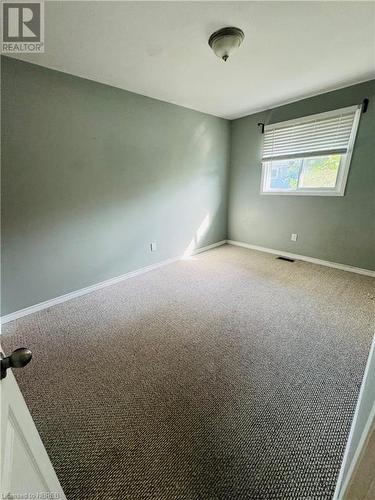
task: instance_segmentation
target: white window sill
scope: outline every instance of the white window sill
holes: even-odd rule
[[[273,191],[263,192],[265,191],[260,191],[261,196],[262,195],[270,195],[293,196],[330,196],[337,197],[344,196],[344,192],[332,191]]]

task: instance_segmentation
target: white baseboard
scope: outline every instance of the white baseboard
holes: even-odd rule
[[[72,299],[95,291],[105,287],[113,285],[124,280],[143,274],[187,257],[185,253],[185,255],[172,258],[129,272],[124,274],[95,284],[57,297],[14,312],[1,317],[1,325],[36,312],[56,305]],[[193,250],[189,255],[195,255],[225,244],[226,244],[226,239],[213,244]]]
[[[286,251],[268,248],[233,240],[227,240],[227,243],[233,245],[259,251],[278,255],[290,258],[324,266],[338,269],[359,274],[375,277],[375,271],[356,267],[352,266],[319,259],[307,256],[286,252]]]
[[[187,257],[185,255],[165,260],[127,273],[95,284],[25,308],[1,317],[1,325],[22,317],[78,297],[117,283],[153,270],[177,261]],[[359,268],[352,266],[322,260],[306,256],[291,253],[280,250],[272,249],[233,240],[223,240],[218,242],[192,251],[191,256],[209,250],[227,243],[233,245],[287,257],[329,267],[364,275],[375,277],[375,271]]]
[[[221,240],[221,241],[202,247],[196,249],[191,252],[191,255],[196,255],[198,254],[212,249],[226,244],[227,242],[227,240]],[[185,253],[184,256],[177,259],[178,260],[187,256],[186,255]]]

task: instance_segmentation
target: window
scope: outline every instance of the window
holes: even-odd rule
[[[356,135],[361,111],[361,106],[350,107],[265,126],[262,165],[261,194],[316,195],[343,196],[349,169],[351,156]]]

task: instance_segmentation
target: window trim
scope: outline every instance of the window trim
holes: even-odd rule
[[[265,126],[265,131],[267,128],[281,128],[306,121],[310,121],[314,117],[326,118],[337,115],[338,111],[343,112],[355,109],[354,119],[346,153],[342,153],[342,158],[340,164],[335,188],[305,188],[293,190],[285,190],[265,191],[264,189],[267,176],[267,164],[269,161],[261,161],[262,169],[261,175],[260,194],[273,196],[277,195],[286,196],[344,196],[349,172],[352,155],[362,110],[362,104],[317,114],[305,116],[300,118],[277,123]],[[298,158],[308,158],[311,156],[301,156]]]

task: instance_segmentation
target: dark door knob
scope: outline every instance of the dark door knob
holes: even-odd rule
[[[29,363],[32,358],[32,353],[29,349],[25,348],[17,348],[9,357],[4,357],[2,353],[0,353],[1,375],[1,379],[6,378],[6,372],[8,368],[21,368],[25,366]]]

